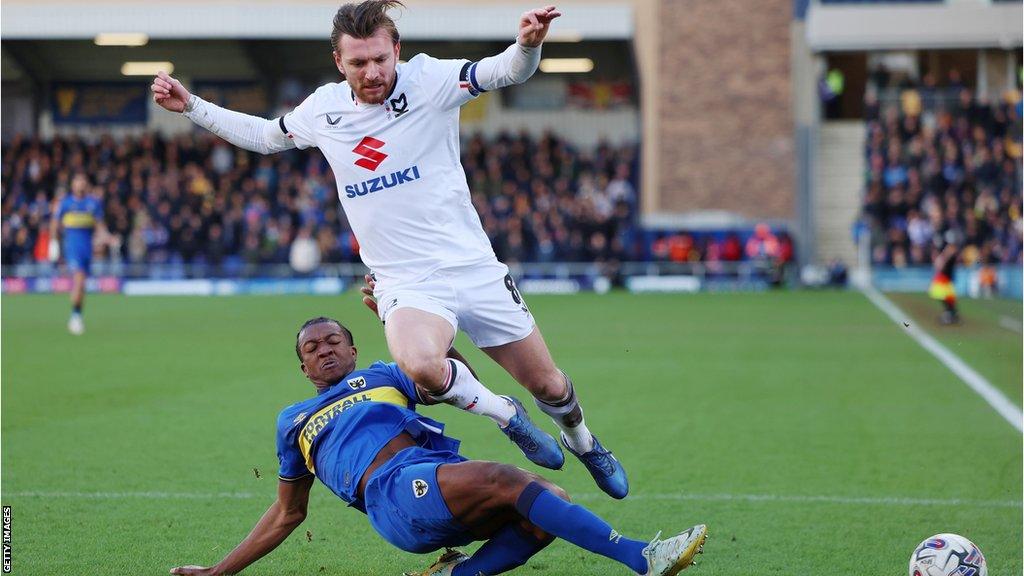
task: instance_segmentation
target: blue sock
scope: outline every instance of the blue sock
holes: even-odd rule
[[[73,308],[73,314],[80,315],[81,315],[82,311],[82,305],[80,304],[78,305],[74,305]]]
[[[525,564],[527,560],[549,544],[551,540],[542,541],[527,533],[515,524],[509,524],[500,530],[473,554],[471,558],[455,567],[452,576],[491,576],[508,571]]]
[[[647,560],[641,553],[646,543],[626,538],[613,529],[609,524],[583,507],[560,499],[538,483],[532,482],[523,491],[516,502],[516,509],[532,523],[548,533],[594,553],[619,561],[637,573],[644,574],[648,570]]]

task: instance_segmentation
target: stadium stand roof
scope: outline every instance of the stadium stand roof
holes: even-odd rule
[[[90,39],[102,32],[142,32],[155,39],[212,38],[264,39],[269,38],[300,39],[321,39],[330,33],[330,22],[340,3],[313,0],[293,2],[257,0],[246,2],[226,0],[188,0],[140,2],[116,1],[93,2],[5,0],[1,6],[0,33],[6,39]],[[516,20],[523,11],[535,7],[536,3],[482,1],[448,3],[408,2],[410,8],[401,13],[399,23],[403,38],[413,40],[505,40],[514,37]],[[608,40],[633,38],[633,2],[586,1],[586,9],[567,10],[559,25],[560,34],[567,39]]]
[[[984,0],[953,0],[948,2],[920,4],[857,3],[837,4],[810,3],[806,17],[807,42],[811,49],[817,51],[893,50],[916,49],[981,48],[1012,48],[1022,45],[1022,2],[991,2]]]

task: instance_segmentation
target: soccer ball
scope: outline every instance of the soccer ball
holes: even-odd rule
[[[945,533],[935,535],[922,542],[914,551],[909,561],[909,576],[987,576],[987,565],[984,557],[979,548],[969,540],[959,535]]]

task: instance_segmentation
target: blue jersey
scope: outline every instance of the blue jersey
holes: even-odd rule
[[[277,423],[277,452],[280,463],[279,478],[284,481],[294,481],[312,474],[344,501],[364,510],[357,494],[358,483],[377,454],[389,441],[403,432],[409,432],[418,445],[431,449],[457,452],[459,441],[441,435],[445,425],[415,413],[417,396],[414,383],[394,364],[376,362],[367,369],[353,371],[336,384],[313,397],[285,408],[279,415]]]
[[[87,247],[91,251],[93,229],[103,216],[102,200],[91,196],[86,196],[79,198],[69,194],[63,198],[58,207],[56,216],[63,226],[65,246],[72,247]]]

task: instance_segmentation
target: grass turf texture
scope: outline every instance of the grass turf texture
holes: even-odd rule
[[[557,360],[578,384],[590,426],[620,458],[631,475],[631,496],[621,503],[600,495],[582,466],[570,457],[563,472],[542,472],[630,537],[645,539],[704,521],[713,533],[695,574],[903,574],[916,543],[937,532],[957,532],[974,540],[986,554],[992,576],[1021,574],[1022,436],[858,293],[804,293],[679,296],[590,295],[528,298]],[[313,392],[301,376],[293,350],[295,329],[308,317],[325,314],[344,320],[355,333],[362,366],[388,355],[379,325],[351,292],[341,297],[140,298],[91,296],[86,307],[87,334],[79,339],[65,333],[66,297],[4,297],[2,303],[2,432],[3,504],[12,506],[14,574],[162,574],[175,564],[213,564],[245,536],[276,495],[275,416],[282,407]],[[434,557],[402,553],[376,536],[361,513],[349,510],[319,483],[313,490],[308,520],[276,551],[246,571],[246,575],[393,574],[425,567]],[[447,423],[468,457],[509,462],[536,471],[488,421],[439,405],[424,412]],[[627,574],[618,564],[557,541],[517,573],[537,575]],[[458,342],[493,390],[526,398],[527,394],[461,337]],[[1004,329],[1005,346],[1016,346],[1019,373],[1021,336]]]
[[[1020,331],[1021,327],[1022,306],[1020,301],[1005,299],[982,300],[976,299],[958,299],[958,307],[962,323],[950,326],[942,325],[939,321],[942,304],[924,294],[914,293],[888,294],[890,299],[911,317],[907,321],[916,321],[919,326],[937,338],[943,345],[970,365],[1020,407],[1022,401],[1024,356]]]

